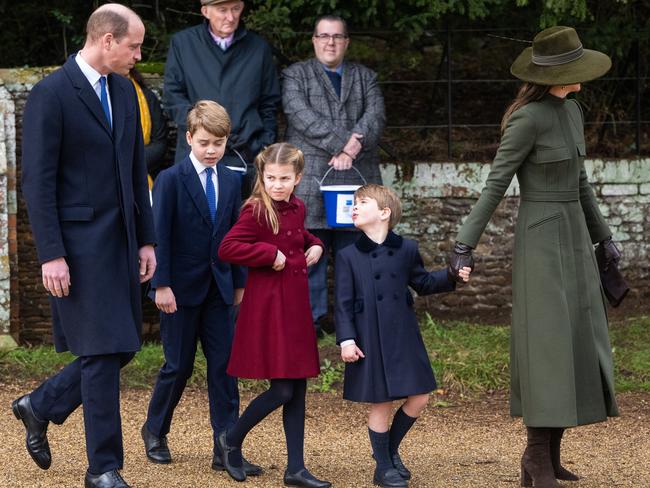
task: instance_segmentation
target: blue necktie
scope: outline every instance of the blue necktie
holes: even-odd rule
[[[213,168],[210,167],[205,169],[206,179],[206,196],[209,209],[212,220],[214,223],[216,212],[216,193],[214,185],[212,178]]]
[[[106,85],[107,81],[105,76],[100,76],[100,99],[103,110],[105,114],[110,127],[112,128],[112,122],[111,118],[108,98],[108,94],[106,89]]]

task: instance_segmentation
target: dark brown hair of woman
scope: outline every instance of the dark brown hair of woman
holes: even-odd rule
[[[549,86],[525,82],[521,86],[515,98],[508,107],[503,116],[501,123],[501,133],[503,134],[507,125],[507,123],[510,117],[515,111],[531,102],[538,101],[545,95],[548,93],[551,87]]]

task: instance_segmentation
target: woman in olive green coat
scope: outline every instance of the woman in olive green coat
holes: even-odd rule
[[[515,174],[519,180],[521,199],[515,233],[513,272],[513,317],[511,336],[511,416],[522,416],[528,435],[528,444],[522,460],[522,486],[549,487],[559,487],[556,479],[577,480],[577,476],[561,467],[560,460],[560,443],[564,428],[603,421],[618,414],[614,393],[613,366],[604,298],[592,244],[601,243],[611,264],[621,257],[611,239],[611,232],[600,213],[595,196],[588,182],[583,163],[586,153],[581,109],[577,102],[566,99],[566,94],[580,90],[580,83],[597,78],[609,70],[612,61],[603,53],[583,49],[575,30],[567,27],[552,27],[535,36],[532,48],[526,48],[511,67],[512,74],[526,82],[504,116],[502,140],[480,198],[458,233],[450,264],[452,274],[472,261],[471,253]]]

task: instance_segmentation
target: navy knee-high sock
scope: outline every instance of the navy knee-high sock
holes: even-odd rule
[[[295,380],[287,379],[272,379],[270,388],[266,391],[255,398],[244,411],[238,420],[228,431],[226,439],[227,443],[232,446],[240,447],[249,431],[262,420],[272,412],[292,399],[294,390],[294,384]],[[232,452],[229,460],[233,466],[241,466],[243,462],[240,450]]]
[[[396,454],[403,439],[416,421],[418,417],[410,417],[404,412],[402,407],[400,407],[395,414],[389,431],[389,451],[391,455]]]
[[[381,471],[392,468],[393,467],[389,452],[389,432],[378,433],[369,428],[368,431],[373,452],[374,457],[377,464],[377,469]]]
[[[283,406],[283,423],[287,447],[288,460],[287,469],[288,472],[294,474],[305,468],[304,461],[304,439],[305,411],[306,379],[296,379],[294,385],[294,390],[292,399]]]

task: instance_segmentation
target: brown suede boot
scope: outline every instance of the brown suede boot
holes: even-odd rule
[[[563,467],[560,460],[561,442],[565,428],[551,428],[550,447],[550,452],[551,460],[556,479],[568,481],[576,481],[581,478]]]
[[[551,429],[547,428],[541,428],[527,427],[527,446],[522,457],[521,464],[521,487],[548,488],[562,488],[555,478],[550,457],[550,443]]]

